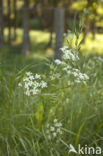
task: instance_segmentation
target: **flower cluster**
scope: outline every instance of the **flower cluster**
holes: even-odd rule
[[[55,61],[56,65],[62,66],[61,67],[62,71],[66,73],[69,78],[68,85],[70,85],[70,78],[71,76],[73,79],[71,81],[73,80],[75,83],[82,83],[86,84],[86,82],[89,78],[87,74],[83,73],[78,69],[74,66],[75,65],[71,63],[73,62],[77,62],[79,59],[78,55],[77,53],[73,53],[73,49],[69,49],[67,48],[69,47],[65,46],[61,48],[61,50],[63,53],[63,60],[59,60],[57,58]],[[68,59],[69,61],[69,62],[67,61]]]
[[[46,130],[47,138],[50,140],[55,138],[59,135],[63,135],[61,134],[63,133],[61,127],[62,129],[62,124],[60,121],[59,123],[57,119],[54,119],[53,124],[52,125],[48,124],[47,123]]]
[[[76,83],[81,83],[82,81],[85,85],[86,83],[86,82],[89,78],[87,74],[79,72],[75,72],[73,73],[76,79],[75,80]]]
[[[73,76],[76,83],[81,83],[82,81],[85,85],[86,82],[89,78],[87,74],[83,73],[81,73],[79,69],[72,68],[71,66],[68,66],[62,69],[65,71],[66,71],[67,74]]]
[[[26,72],[26,76],[24,77],[22,82],[18,84],[19,87],[23,87],[24,88],[24,92],[27,96],[34,95],[36,95],[39,91],[40,93],[40,90],[47,87],[47,83],[44,81],[42,79],[41,75],[37,74],[36,73],[34,77],[33,74],[30,72]]]
[[[56,59],[55,62],[57,65],[65,65],[66,63],[65,62],[58,59]]]
[[[68,49],[67,45],[66,47],[65,45],[62,49],[61,47],[61,51],[63,52],[63,59],[65,60],[78,61],[79,59],[78,55],[75,53],[73,53],[72,49]]]

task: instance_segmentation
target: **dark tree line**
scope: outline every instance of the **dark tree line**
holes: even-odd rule
[[[7,4],[7,21],[6,21],[8,28],[8,42],[10,45],[11,41],[16,41],[17,35],[16,30],[18,26],[17,21],[18,21],[18,17],[21,16],[22,18],[23,38],[22,49],[22,53],[23,55],[27,55],[29,47],[29,29],[30,17],[33,15],[38,18],[42,27],[47,28],[49,29],[50,33],[50,39],[48,42],[48,46],[51,47],[52,47],[53,32],[57,33],[56,34],[56,36],[55,41],[56,39],[55,52],[56,50],[55,56],[56,58],[60,58],[60,52],[59,50],[62,45],[63,41],[63,35],[67,28],[66,22],[69,20],[70,23],[73,18],[74,14],[75,11],[73,10],[71,8],[74,3],[80,3],[80,0],[20,0],[23,2],[23,6],[21,9],[21,15],[17,16],[19,11],[17,9],[17,0],[5,0],[5,1]],[[88,12],[89,13],[85,14],[85,27],[82,29],[84,30],[83,34],[84,36],[83,40],[84,42],[87,35],[87,34],[90,30],[90,28],[93,35],[93,38],[95,38],[96,28],[96,23],[97,11],[98,5],[100,1],[98,0],[85,0],[82,2],[85,2],[84,9],[88,10]],[[0,0],[0,47],[3,47],[4,43],[4,32],[5,22],[3,12],[3,0]],[[82,16],[83,12],[83,7],[82,10],[80,12],[80,17],[78,14],[77,19],[79,21]],[[12,11],[14,16],[13,23],[11,17]],[[90,20],[90,15],[92,15],[92,20]]]
[[[7,23],[8,29],[8,42],[10,45],[11,41],[12,40],[16,40],[16,35],[17,37],[16,32],[16,23],[17,15],[16,6],[17,8],[16,4],[17,0],[13,0],[12,2],[13,6],[14,18],[14,23],[12,26],[11,19],[11,12],[12,14],[11,9],[12,11],[11,6],[11,0],[8,0],[6,1],[7,5],[7,9],[6,7],[7,11],[7,21],[5,21],[3,11],[4,7],[3,9],[3,0],[0,0],[0,48],[3,48],[4,44],[4,33],[5,23]],[[13,29],[14,31],[12,36],[12,27],[13,25]]]
[[[29,0],[25,0],[24,2],[23,11],[23,32],[24,30],[23,35],[23,42],[22,49],[22,53],[24,56],[27,55],[28,51],[29,41],[29,8],[28,10],[29,6]]]
[[[0,47],[1,49],[4,45],[4,28],[3,15],[3,8],[2,10],[3,6],[3,0],[0,0]]]

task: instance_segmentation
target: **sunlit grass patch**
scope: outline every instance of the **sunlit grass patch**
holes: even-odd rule
[[[90,32],[87,36],[85,43],[85,44],[82,45],[82,49],[81,49],[84,53],[91,54],[97,54],[95,53],[99,54],[103,54],[103,34],[96,34],[95,37],[94,41],[92,35]]]
[[[51,56],[55,55],[53,53],[55,45],[55,39],[54,41],[55,35],[54,33],[53,36],[53,49],[48,48],[47,46],[49,42],[50,34],[48,31],[31,30],[30,30],[29,36],[30,38],[30,47],[29,51],[31,51],[35,54],[34,55],[38,53],[42,55],[46,56],[50,55]],[[94,41],[91,33],[88,33],[87,37],[86,38],[85,43],[81,45],[81,50],[83,53],[90,54],[103,54],[103,34],[96,34],[95,37]],[[16,45],[21,45],[22,43],[23,36],[23,32],[21,28],[20,30],[18,27],[17,32],[17,38],[16,43],[13,44]],[[7,42],[8,30],[8,29],[5,29],[5,39]],[[80,40],[82,39],[83,35],[81,34]],[[12,37],[13,35],[13,28],[12,30]],[[65,39],[65,44],[67,44],[67,42]],[[75,41],[75,38],[72,39]]]

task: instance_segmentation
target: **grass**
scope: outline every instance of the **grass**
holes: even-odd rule
[[[82,51],[85,51],[89,54],[92,52],[93,55],[86,55],[85,56],[83,52],[80,56],[80,61],[76,64],[72,65],[80,69],[84,73],[85,73],[89,76],[89,80],[86,85],[82,84],[74,84],[73,77],[71,80],[72,85],[66,86],[69,79],[62,71],[61,67],[57,68],[47,57],[48,55],[48,51],[52,51],[46,49],[46,44],[47,46],[49,36],[48,32],[33,31],[30,32],[31,40],[30,55],[25,59],[20,55],[21,45],[21,41],[22,31],[18,28],[18,36],[16,46],[16,50],[14,45],[10,46],[6,45],[4,49],[1,51],[0,58],[0,123],[0,155],[3,156],[50,156],[72,156],[75,154],[69,153],[69,144],[71,144],[77,149],[78,143],[82,146],[86,145],[95,147],[99,145],[102,149],[103,137],[103,115],[102,111],[103,91],[103,73],[102,66],[103,68],[103,63],[98,56],[102,51],[102,35],[96,35],[96,40],[93,42],[91,42],[91,35],[88,35],[85,45],[82,45]],[[36,96],[25,96],[23,88],[18,88],[18,83],[21,82],[27,71],[32,71],[34,76],[36,73],[41,74],[44,80],[48,83],[48,87],[42,91]],[[52,140],[48,140],[46,132],[46,126],[48,123],[52,125],[52,121],[56,118],[63,124],[62,128],[63,134]],[[50,79],[50,75],[52,75],[55,74],[56,78],[53,82]],[[5,32],[5,37],[7,34],[7,29]],[[59,79],[57,78],[59,74],[61,75]],[[98,47],[97,40],[100,44]],[[95,51],[93,51],[93,47],[95,47]]]

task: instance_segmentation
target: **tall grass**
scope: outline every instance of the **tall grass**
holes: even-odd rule
[[[103,136],[103,113],[102,109],[103,99],[103,69],[102,71],[103,63],[103,58],[98,56],[91,56],[91,57],[80,54],[80,60],[75,63],[71,63],[72,68],[76,68],[80,69],[82,73],[86,73],[89,77],[89,80],[85,83],[74,83],[75,80],[73,76],[69,76],[63,71],[64,65],[57,65],[49,60],[46,60],[38,64],[37,62],[26,66],[21,69],[16,67],[8,68],[4,68],[1,63],[0,72],[0,155],[3,156],[50,156],[62,156],[73,155],[73,153],[69,153],[69,145],[72,144],[76,149],[78,144],[92,146],[94,147],[99,146],[102,148]],[[40,74],[47,83],[48,87],[43,89],[36,95],[32,95],[28,96],[26,95],[23,87],[18,87],[18,83],[22,83],[24,78],[27,71],[31,71],[35,77],[36,73]],[[48,123],[50,125],[52,125],[55,118],[62,123],[62,134],[48,140],[48,136],[46,132]],[[78,48],[71,47],[73,51],[78,51]],[[49,78],[54,75],[54,80]],[[68,64],[70,64],[70,60],[66,62]],[[70,85],[68,85],[68,81],[70,81]],[[79,45],[78,43],[75,44]]]

